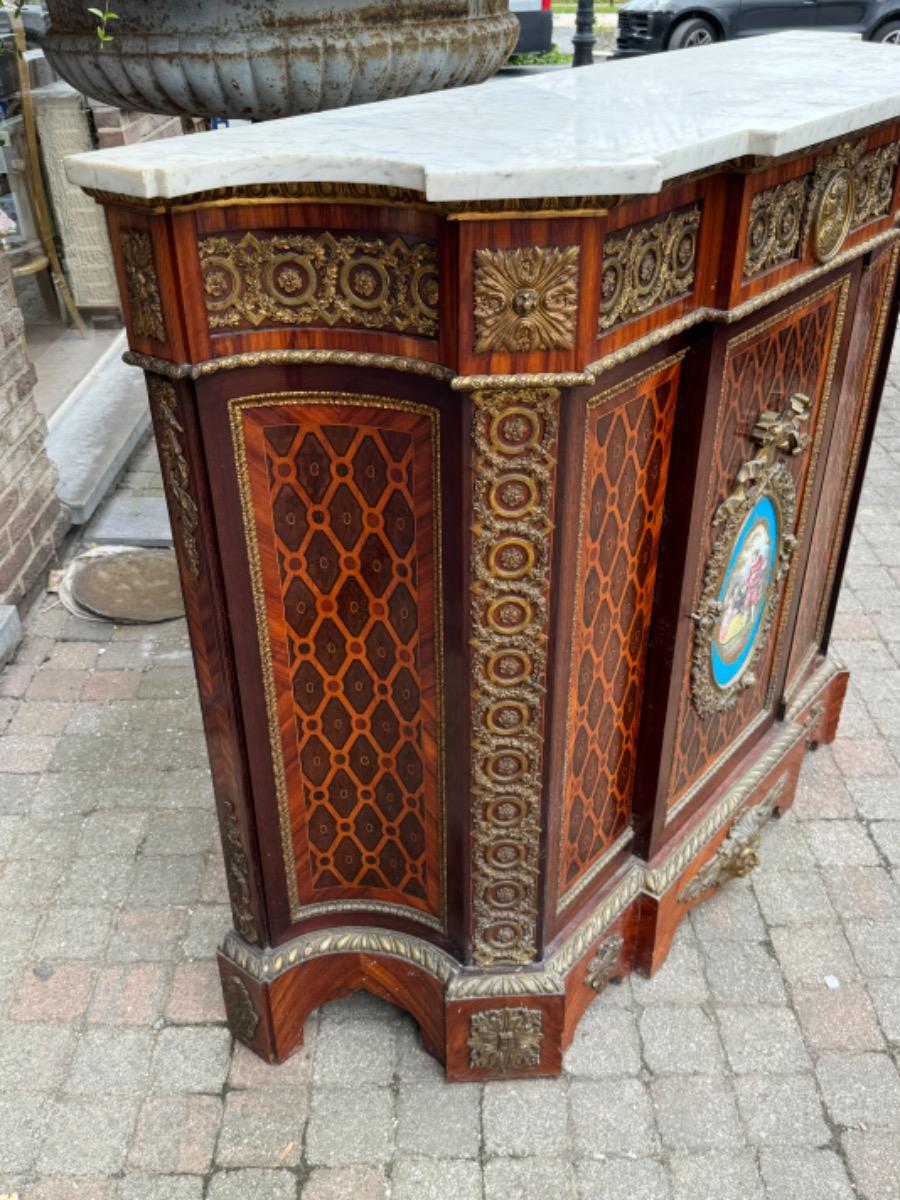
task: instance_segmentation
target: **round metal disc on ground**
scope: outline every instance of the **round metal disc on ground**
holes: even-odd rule
[[[171,551],[137,549],[130,551],[85,559],[73,579],[72,592],[77,602],[98,616],[120,623],[153,623],[181,617],[184,611],[175,556]]]

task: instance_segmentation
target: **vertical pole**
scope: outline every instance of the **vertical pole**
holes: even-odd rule
[[[594,0],[578,0],[576,14],[575,33],[572,40],[573,46],[573,67],[593,65],[593,49],[596,42],[596,37],[594,33]]]

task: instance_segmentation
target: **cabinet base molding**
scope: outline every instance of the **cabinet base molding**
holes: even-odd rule
[[[269,1062],[281,1063],[303,1044],[303,1027],[309,1014],[323,1003],[364,990],[406,1010],[418,1023],[423,1047],[446,1066],[447,1079],[458,1081],[557,1075],[579,1020],[596,996],[633,970],[652,976],[666,959],[678,925],[690,909],[712,897],[731,878],[744,876],[758,863],[760,830],[792,804],[805,751],[834,739],[849,673],[835,662],[823,659],[793,700],[786,719],[771,726],[673,840],[648,862],[631,859],[602,893],[589,917],[564,936],[543,962],[528,969],[489,971],[470,968],[428,941],[393,929],[351,927],[304,934],[276,948],[253,947],[232,930],[226,935],[218,956],[229,1027],[234,1036]]]

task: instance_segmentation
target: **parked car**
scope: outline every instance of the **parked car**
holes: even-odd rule
[[[509,0],[509,10],[516,15],[520,24],[520,36],[512,54],[539,54],[548,53],[552,47],[552,19],[551,0]]]
[[[628,0],[619,11],[616,47],[616,57],[709,44],[714,42],[795,29],[833,30],[859,33],[866,39],[900,44],[900,0],[700,0]]]

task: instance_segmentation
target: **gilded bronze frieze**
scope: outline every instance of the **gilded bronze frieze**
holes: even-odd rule
[[[246,1042],[251,1042],[256,1034],[260,1020],[247,986],[242,979],[235,975],[228,975],[223,982],[223,995],[229,1028],[235,1036]]]
[[[139,337],[165,343],[166,334],[157,275],[154,261],[152,242],[148,232],[136,230],[124,230],[118,235],[126,284],[131,329]]]
[[[546,670],[550,547],[559,393],[551,388],[474,392],[474,464],[471,620],[473,698],[472,725],[473,956],[477,966],[512,965],[531,962],[536,952],[536,934],[543,724],[543,689]]]
[[[522,352],[573,348],[578,302],[579,246],[491,250],[483,249],[475,251],[474,312],[476,352]]]
[[[438,332],[438,269],[436,244],[428,240],[408,241],[398,236],[388,240],[369,234],[334,234],[327,232],[299,234],[260,235],[248,232],[237,241],[225,235],[206,237],[199,242],[201,276],[209,328],[215,330],[268,325],[341,325],[370,330],[387,330],[435,339]]]
[[[172,383],[153,374],[147,374],[147,384],[151,407],[157,419],[157,439],[162,473],[173,509],[174,521],[184,564],[192,583],[196,584],[199,580],[200,562],[197,540],[199,521],[198,507],[192,495],[192,480],[183,445],[183,428],[178,418],[178,398]]]
[[[743,272],[744,278],[749,278],[778,265],[798,258],[809,180],[807,175],[756,193],[752,199],[749,218]]]
[[[663,219],[652,224],[629,227],[607,237],[603,246],[599,330],[601,334],[660,305],[688,295],[693,290],[701,220],[701,210],[697,206],[669,214]]]

